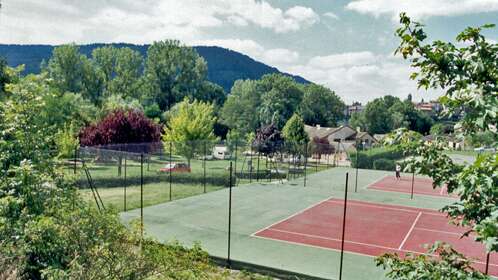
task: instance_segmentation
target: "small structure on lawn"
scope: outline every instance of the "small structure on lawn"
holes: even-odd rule
[[[225,145],[220,144],[213,146],[212,154],[214,159],[224,160],[225,159],[229,159],[231,155],[230,154],[229,148]]]

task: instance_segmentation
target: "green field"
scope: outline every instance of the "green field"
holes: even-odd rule
[[[229,173],[230,160],[207,160],[191,159],[191,173],[173,173],[164,172],[157,171],[169,162],[169,157],[155,155],[144,159],[143,172],[143,196],[144,206],[148,206],[219,190],[228,186],[230,171]],[[135,154],[126,159],[126,177],[125,173],[125,159],[122,157],[120,173],[117,157],[105,162],[100,162],[89,156],[85,157],[85,161],[95,185],[105,205],[124,212],[125,196],[126,191],[126,210],[131,210],[140,207],[140,192],[141,168],[139,159]],[[233,180],[234,184],[238,186],[260,181],[262,182],[281,181],[291,178],[303,177],[305,173],[293,174],[288,174],[290,164],[281,162],[273,163],[261,155],[259,161],[260,179],[256,178],[258,161],[256,156],[252,157],[254,171],[249,175],[247,164],[249,158],[240,154],[237,159],[232,161],[232,166],[235,175],[243,173],[242,179]],[[79,178],[78,183],[82,194],[90,200],[94,199],[89,188],[86,175],[78,165]],[[318,164],[314,161],[309,161],[307,165],[306,175],[327,169],[331,165],[323,164]],[[188,162],[185,158],[178,156],[173,156],[171,162]],[[269,169],[274,170],[273,176],[267,176],[262,173]],[[67,166],[66,171],[73,174],[73,166]]]

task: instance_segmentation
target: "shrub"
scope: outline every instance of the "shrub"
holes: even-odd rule
[[[394,171],[395,169],[395,165],[396,165],[394,160],[386,159],[376,159],[373,164],[373,168],[377,170],[381,170]]]
[[[349,158],[351,159],[351,164],[355,169],[358,165],[358,168],[370,169],[374,168],[374,161],[381,159],[386,159],[394,161],[403,158],[403,152],[395,147],[380,147],[378,148],[373,148],[366,151],[359,151],[357,156],[355,152],[349,154]]]
[[[125,111],[121,110],[116,110],[108,115],[99,122],[83,129],[80,133],[80,141],[82,146],[88,146],[128,143],[135,143],[156,142],[160,141],[161,133],[161,127],[145,116],[142,112],[134,110]]]

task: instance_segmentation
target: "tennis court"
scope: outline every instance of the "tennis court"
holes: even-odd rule
[[[412,191],[412,176],[402,176],[399,180],[394,177],[396,176],[386,176],[371,184],[366,188],[370,189],[390,192],[411,193]],[[432,179],[427,178],[415,177],[413,181],[413,193],[416,194],[423,195],[438,196],[449,197],[446,187],[438,187],[434,188]]]
[[[367,187],[392,174],[391,172],[372,170],[360,170],[358,178],[354,177],[356,170],[349,168],[335,168],[308,175],[305,188],[302,178],[285,182],[257,182],[232,188],[231,217],[229,213],[229,189],[225,188],[216,191],[143,208],[143,215],[146,234],[164,242],[176,240],[189,247],[198,242],[211,256],[228,259],[228,236],[231,236],[231,260],[308,275],[322,279],[338,279],[340,254],[338,248],[342,226],[342,211],[346,173],[350,173],[348,215],[346,227],[346,252],[344,256],[343,279],[371,279],[386,280],[385,271],[375,265],[373,257],[386,252],[423,252],[422,244],[438,240],[457,242],[460,237],[460,230],[448,226],[445,217],[436,210],[453,202],[453,198],[441,196],[417,196],[412,199],[404,193],[374,190]],[[482,258],[483,249],[470,241],[456,244],[456,248],[472,256]],[[140,218],[140,209],[120,213],[125,222]],[[494,275],[498,275],[497,260],[493,255],[490,270]],[[229,215],[231,219],[231,233],[229,229]],[[149,192],[144,187],[144,196]],[[356,181],[358,187],[355,193]],[[420,217],[415,221],[420,212]]]
[[[388,252],[401,254],[410,253],[422,253],[426,251],[422,245],[441,241],[451,244],[455,249],[474,260],[475,267],[484,271],[486,259],[485,247],[481,244],[474,241],[472,237],[461,237],[465,229],[450,225],[445,215],[436,211],[423,209],[357,201],[348,201],[347,208],[345,243],[345,251],[364,255],[375,256]],[[340,250],[342,237],[343,201],[336,199],[327,199],[284,220],[268,227],[254,234],[257,237],[335,250]],[[494,255],[490,257],[490,273],[498,276],[498,256]]]

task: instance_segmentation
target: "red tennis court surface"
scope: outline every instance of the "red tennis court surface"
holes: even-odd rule
[[[395,176],[386,176],[381,179],[371,184],[366,188],[371,189],[386,191],[406,193],[411,193],[412,187],[412,177],[403,177],[399,180],[396,179]],[[428,195],[435,196],[442,196],[449,197],[449,196],[445,187],[441,188],[436,188],[434,189],[432,185],[433,181],[428,178],[419,178],[415,177],[413,186],[414,194]]]
[[[458,251],[474,260],[475,266],[484,272],[486,258],[484,245],[474,241],[472,237],[459,238],[465,230],[449,224],[445,215],[433,210],[396,206],[355,201],[348,201],[345,241],[345,251],[371,256],[377,256],[387,252],[395,252],[403,256],[406,252],[419,253],[425,253],[424,244],[431,244],[437,241],[443,241],[452,245]],[[343,200],[329,199],[302,211],[284,220],[255,233],[253,236],[309,246],[335,250],[339,250],[341,245],[343,206]],[[490,258],[489,273],[498,277],[498,254],[493,254]]]

